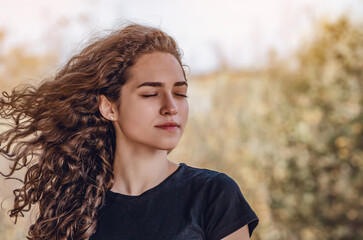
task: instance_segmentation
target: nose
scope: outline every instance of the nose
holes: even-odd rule
[[[171,94],[168,93],[164,95],[163,102],[162,106],[160,111],[161,115],[173,115],[177,114],[177,107],[173,98],[171,95]]]

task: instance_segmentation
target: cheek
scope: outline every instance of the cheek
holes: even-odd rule
[[[189,112],[189,109],[188,102],[186,102],[182,104],[181,105],[179,109],[179,112],[184,121],[187,121],[188,116]]]
[[[146,104],[142,102],[138,101],[131,102],[130,100],[130,104],[126,107],[120,110],[121,116],[124,120],[123,123],[129,126],[140,127],[149,125],[153,123],[153,118],[155,115],[155,110],[156,112],[154,105],[150,103]]]

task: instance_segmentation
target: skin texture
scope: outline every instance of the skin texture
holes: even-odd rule
[[[105,96],[101,95],[99,108],[102,115],[113,122],[116,132],[116,149],[114,165],[114,184],[110,191],[136,196],[157,185],[177,169],[178,164],[167,160],[167,151],[176,147],[184,131],[187,122],[189,110],[187,99],[187,85],[175,86],[175,83],[185,81],[181,67],[175,57],[168,53],[155,52],[141,56],[131,68],[131,77],[121,90],[120,106],[107,100]],[[247,225],[223,239],[225,240],[240,240],[249,239]],[[167,131],[154,126],[171,121],[178,123],[180,128],[173,132]],[[137,87],[146,82],[160,82],[161,87],[149,86]],[[149,98],[142,95],[149,95]]]
[[[116,103],[109,102],[104,96],[100,96],[101,100],[99,109],[102,115],[113,122],[116,132],[116,149],[114,165],[114,184],[111,190],[117,192],[128,195],[139,195],[162,182],[168,176],[177,169],[178,164],[172,162],[167,159],[167,151],[175,148],[181,137],[185,128],[187,122],[189,109],[187,99],[181,95],[187,95],[187,85],[173,86],[177,82],[185,82],[184,76],[180,65],[174,56],[168,53],[153,52],[155,53],[142,55],[131,68],[131,77],[121,89],[120,104],[118,108]],[[154,126],[173,121],[179,124],[179,128],[173,132],[167,131]],[[138,88],[138,86],[146,82],[159,82],[164,85],[162,87],[144,86]],[[146,97],[142,95],[154,95],[156,96]]]
[[[245,225],[245,226],[241,228],[229,235],[222,239],[223,240],[248,240],[249,238],[249,234],[248,225]]]
[[[146,124],[151,124],[147,130],[144,125],[135,125],[145,133],[145,142],[140,142],[138,137],[142,131],[131,130],[124,120],[136,115],[137,109],[132,102],[135,111],[133,116],[124,105],[119,108],[121,101],[121,90],[130,77],[131,67],[142,55],[158,51],[171,54],[182,67],[182,52],[174,38],[159,28],[135,23],[131,21],[110,32],[93,38],[67,61],[54,75],[48,77],[38,84],[22,84],[9,91],[2,91],[0,98],[0,115],[5,121],[1,121],[0,125],[7,125],[4,129],[0,126],[0,156],[10,162],[8,168],[0,173],[7,179],[18,179],[19,175],[24,176],[20,184],[13,188],[13,203],[8,215],[17,219],[33,209],[37,213],[28,229],[26,238],[30,240],[67,239],[87,240],[97,231],[99,212],[106,200],[106,194],[114,186],[114,191],[137,195],[155,185],[175,170],[177,165],[167,160],[165,150],[168,154],[179,139],[181,132],[174,133],[174,137],[152,133],[154,123],[181,116],[172,105],[177,103],[173,94],[172,103],[165,93],[157,98],[164,112],[154,111],[145,118],[141,111],[133,121],[138,124],[140,119],[144,119]],[[170,75],[179,77],[181,68],[172,61],[167,61],[172,63],[174,68],[167,67],[175,72],[160,71],[161,80],[168,79]],[[131,92],[124,91],[123,102],[130,100]],[[116,154],[116,128],[118,149]],[[110,120],[109,116],[115,116],[114,121]],[[146,111],[140,103],[140,110]],[[100,113],[100,104],[104,115]],[[167,136],[172,141],[166,141]],[[114,185],[114,175],[117,179]],[[155,107],[154,103],[148,106]]]

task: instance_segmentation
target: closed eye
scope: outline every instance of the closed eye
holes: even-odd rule
[[[154,95],[141,95],[144,97],[148,97],[157,96],[157,94],[152,94]]]
[[[150,97],[157,96],[157,94],[154,94],[150,95],[141,95],[146,98]],[[181,96],[187,98],[189,98],[185,95],[181,94],[176,94],[174,95]]]

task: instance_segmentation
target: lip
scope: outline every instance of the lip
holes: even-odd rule
[[[155,126],[158,128],[172,132],[174,132],[178,130],[179,126],[176,122],[166,122],[166,123],[159,125]]]
[[[163,127],[161,128],[170,127],[179,127],[179,125],[175,122],[168,122],[158,125],[155,126],[157,127]]]
[[[167,131],[173,132],[177,131],[178,127],[176,126],[164,126],[160,127],[156,127]]]

